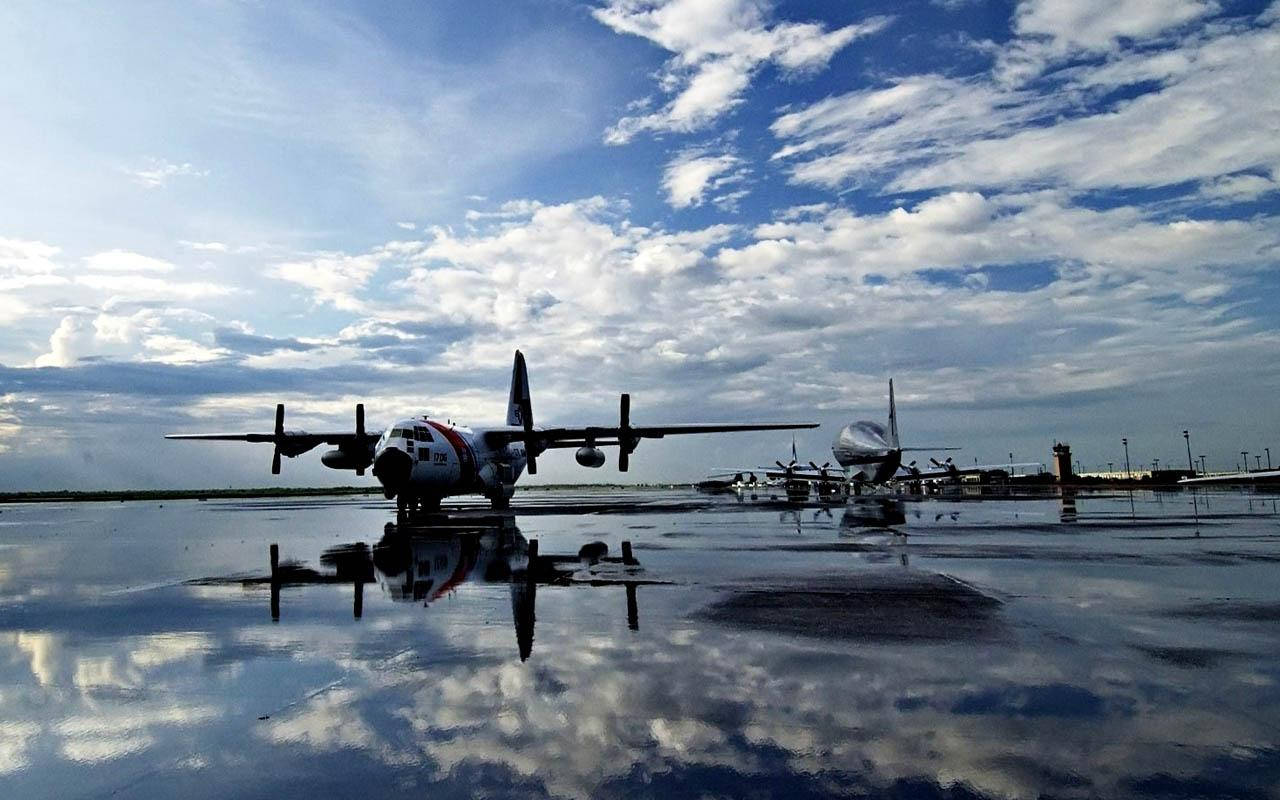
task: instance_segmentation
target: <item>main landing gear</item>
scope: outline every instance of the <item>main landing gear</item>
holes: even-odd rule
[[[421,495],[411,495],[403,493],[396,496],[397,514],[398,519],[402,521],[415,514],[435,513],[440,511],[441,498]]]

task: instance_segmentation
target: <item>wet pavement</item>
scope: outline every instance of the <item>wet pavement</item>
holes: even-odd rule
[[[512,515],[496,517],[475,506],[432,520],[396,523],[390,504],[360,498],[0,505],[0,797],[628,796],[1155,797],[1280,797],[1280,515],[1274,495],[1219,492],[1081,494],[1072,498],[861,498],[846,506],[798,508],[680,492],[594,493],[527,492]],[[280,554],[273,581],[268,546]]]

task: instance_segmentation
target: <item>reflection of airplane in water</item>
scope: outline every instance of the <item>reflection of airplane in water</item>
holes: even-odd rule
[[[713,478],[733,475],[735,487],[746,488],[741,476],[760,474],[767,481],[782,482],[790,499],[802,501],[808,498],[810,487],[815,487],[819,499],[842,499],[868,485],[903,484],[918,486],[926,482],[955,481],[966,475],[976,475],[1020,467],[1040,466],[1036,463],[958,466],[949,457],[942,462],[930,457],[931,469],[918,468],[914,460],[904,464],[902,455],[906,452],[956,450],[961,448],[944,446],[922,447],[904,447],[900,444],[893,383],[890,379],[888,425],[868,420],[854,421],[840,430],[832,445],[832,454],[839,468],[833,468],[829,461],[820,466],[811,460],[805,465],[799,463],[793,442],[791,462],[775,462],[777,469],[765,467],[716,473]]]
[[[277,563],[277,547],[272,544],[272,571],[270,579],[248,579],[244,583],[270,583],[272,618],[280,619],[280,588],[308,583],[353,583],[353,617],[362,618],[364,584],[377,582],[392,601],[422,603],[425,607],[466,583],[509,584],[518,649],[522,662],[532,653],[537,586],[623,586],[626,594],[628,627],[639,630],[637,586],[658,582],[646,577],[631,554],[629,541],[623,543],[623,557],[609,557],[607,545],[599,541],[586,545],[575,555],[538,554],[538,542],[525,540],[510,514],[455,521],[434,517],[413,525],[386,524],[383,536],[372,548],[362,542],[329,548],[319,557],[322,565],[333,568],[334,572],[320,572],[292,563]]]

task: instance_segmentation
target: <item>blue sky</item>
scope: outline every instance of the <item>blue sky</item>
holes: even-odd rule
[[[424,411],[480,424],[501,418],[512,349],[527,352],[539,422],[609,421],[621,390],[633,392],[637,421],[801,418],[825,423],[800,437],[801,453],[821,461],[841,423],[884,414],[887,378],[896,377],[904,432],[912,442],[964,445],[963,459],[1046,458],[1054,437],[1069,439],[1086,467],[1118,459],[1125,434],[1136,462],[1185,458],[1180,431],[1221,467],[1276,438],[1280,224],[1280,4],[1197,0],[868,3],[770,3],[747,0],[341,4],[215,2],[6,5],[0,12],[0,186],[0,488],[350,482],[310,454],[271,478],[268,454],[246,446],[163,443],[163,431],[267,428],[277,399],[289,405],[289,424],[313,430],[348,427],[354,402],[366,402],[372,422]],[[695,478],[712,466],[772,459],[790,440],[763,435],[646,444],[633,462],[633,479]],[[613,479],[552,456],[540,479]]]

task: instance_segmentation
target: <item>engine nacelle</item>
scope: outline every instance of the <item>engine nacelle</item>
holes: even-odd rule
[[[585,446],[578,449],[575,454],[575,458],[578,464],[585,467],[594,468],[598,468],[603,466],[606,460],[605,453],[600,448]]]
[[[368,467],[370,463],[368,456],[343,450],[339,448],[326,451],[321,458],[322,463],[328,468],[340,470],[354,470]]]

